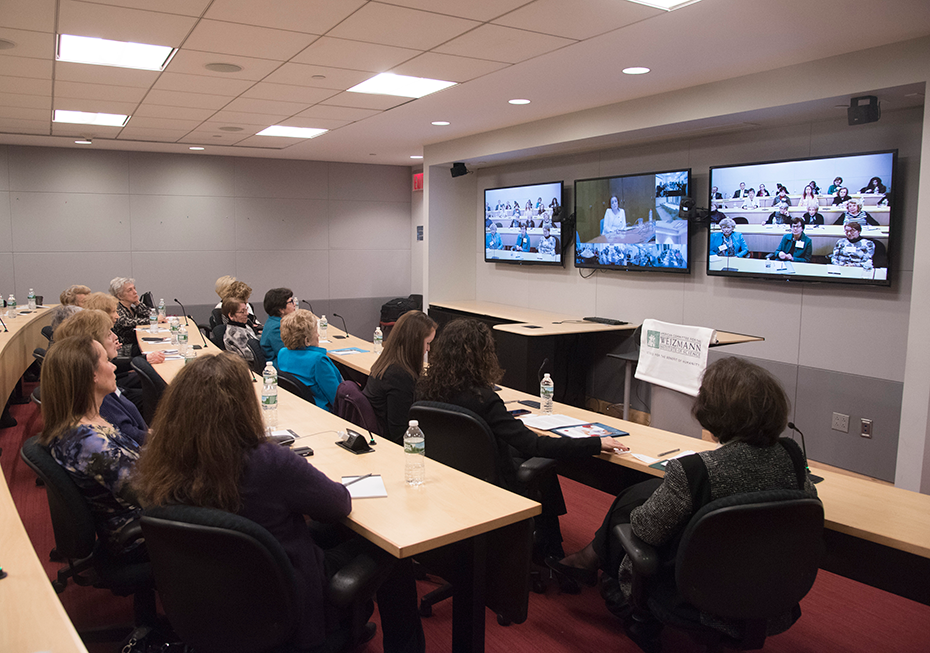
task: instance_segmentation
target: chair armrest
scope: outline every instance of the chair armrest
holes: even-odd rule
[[[529,486],[537,482],[537,479],[550,472],[554,472],[556,461],[550,458],[534,457],[523,462],[517,469],[517,479],[522,485]]]
[[[654,575],[658,569],[660,562],[659,555],[654,547],[646,543],[633,533],[632,524],[619,524],[614,527],[613,532],[614,537],[621,545],[629,557],[633,566],[634,574],[638,574],[646,577]]]
[[[360,598],[365,599],[374,595],[378,588],[391,572],[393,568],[393,559],[377,559],[367,554],[359,554],[336,572],[330,580],[327,591],[328,598],[336,607],[344,608]]]
[[[120,547],[124,549],[134,542],[143,539],[143,534],[142,530],[141,519],[136,519],[136,520],[127,524],[121,529],[118,540]]]

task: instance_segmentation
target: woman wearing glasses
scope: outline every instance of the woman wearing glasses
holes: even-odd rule
[[[277,353],[285,347],[280,334],[280,325],[282,317],[296,311],[296,301],[293,296],[291,289],[282,287],[269,290],[264,297],[263,306],[269,317],[263,329],[260,344],[265,354],[266,360],[277,364]]]

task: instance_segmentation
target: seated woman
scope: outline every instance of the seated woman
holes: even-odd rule
[[[264,296],[263,307],[269,317],[262,332],[260,343],[267,360],[277,364],[277,354],[284,346],[281,336],[280,326],[282,317],[294,312],[296,308],[296,303],[291,289],[282,287],[269,290]]]
[[[618,232],[623,230],[627,227],[627,223],[624,209],[620,208],[617,196],[613,195],[610,199],[610,207],[605,210],[605,214],[602,223],[601,233],[604,235]]]
[[[817,206],[811,205],[807,209],[803,217],[806,224],[811,225],[824,225],[824,220],[823,215],[819,213]]]
[[[277,366],[279,370],[292,374],[311,389],[316,405],[330,411],[334,402],[337,388],[343,379],[335,364],[328,357],[326,350],[319,346],[318,319],[309,311],[301,309],[287,315],[281,321],[281,335],[285,348],[278,352]]]
[[[549,227],[543,227],[543,235],[539,242],[538,251],[540,254],[552,256],[556,255],[557,242],[556,238],[550,235],[550,231]]]
[[[530,242],[530,238],[527,233],[527,227],[525,223],[520,226],[520,232],[517,237],[513,249],[515,251],[529,252],[531,247]]]
[[[848,193],[848,189],[844,187],[838,188],[834,197],[832,201],[833,206],[846,204],[851,199]]]
[[[504,487],[514,492],[521,492],[515,473],[521,460],[515,457],[581,458],[615,450],[623,446],[614,438],[583,438],[579,439],[538,436],[510,413],[502,400],[492,389],[502,376],[497,357],[494,340],[487,325],[472,319],[457,319],[447,324],[432,346],[428,374],[420,378],[417,388],[417,399],[443,402],[457,405],[475,412],[486,422],[496,440]],[[537,519],[537,547],[543,554],[558,555],[562,548],[558,517],[566,511],[558,480],[554,477],[550,486],[543,489],[542,513]]]
[[[789,211],[789,206],[785,204],[780,204],[776,210],[772,212],[764,224],[790,224],[791,218]]]
[[[84,299],[91,293],[91,289],[84,285],[72,285],[60,293],[60,305],[75,305],[79,307],[83,307]]]
[[[766,197],[770,196],[770,192],[766,190],[764,183],[760,183],[759,188],[757,193],[757,197]]]
[[[252,307],[249,302],[252,292],[252,288],[245,283],[230,277],[231,280],[225,287],[218,291],[221,297],[221,302],[215,307],[214,312],[218,309],[223,323],[227,323],[227,316],[222,310],[223,302],[228,299],[235,300],[246,304],[248,312],[247,318],[244,322],[256,333],[261,333],[262,326],[255,316]],[[219,286],[219,279],[217,283]]]
[[[724,256],[746,257],[749,253],[748,247],[742,234],[735,230],[736,222],[730,218],[725,218],[719,222],[720,231],[711,233],[709,253],[713,255]]]
[[[61,304],[53,309],[53,316],[50,325],[53,334],[58,327],[66,320],[73,315],[81,311],[83,308],[75,304]]]
[[[416,384],[423,372],[425,356],[436,333],[436,323],[421,311],[413,310],[403,314],[396,322],[384,344],[384,349],[371,368],[369,377],[363,392],[368,399],[378,419],[381,435],[400,445],[408,425],[408,414],[414,398]]]
[[[876,176],[871,178],[868,184],[864,187],[860,189],[860,193],[871,194],[877,194],[884,195],[888,190],[882,182],[881,178]]]
[[[759,204],[756,200],[756,194],[754,188],[749,188],[748,193],[740,209],[750,210],[759,208]]]
[[[128,361],[133,355],[132,350],[136,341],[134,332],[131,340],[128,344],[123,342],[116,331],[116,325],[119,319],[118,308],[119,304],[115,297],[107,293],[99,292],[89,294],[85,302],[87,310],[98,310],[104,312],[111,320],[113,330],[119,342],[119,350],[118,357],[126,359],[125,370],[120,362],[115,361],[118,367],[117,372],[118,376],[124,371],[129,369]],[[158,364],[164,362],[164,354],[159,351],[145,353],[146,360],[151,364]]]
[[[828,194],[832,195],[837,192],[842,185],[843,181],[842,177],[836,177],[833,182],[828,188]]]
[[[135,330],[136,326],[144,326],[149,324],[150,309],[139,301],[139,295],[136,289],[134,278],[117,277],[110,281],[109,291],[118,301],[117,310],[118,318],[113,329],[123,345],[131,348],[131,355],[139,355],[141,352],[138,347]],[[167,322],[166,317],[159,315],[158,322]]]
[[[804,188],[802,197],[798,204],[798,205],[806,210],[813,207],[816,210],[819,206],[819,201],[816,193],[814,189],[810,184]]]
[[[850,198],[846,205],[846,212],[838,218],[834,223],[836,225],[843,224],[843,225],[855,222],[861,225],[866,224],[873,226],[879,226],[879,223],[867,212],[863,210],[863,203],[860,199]]]
[[[723,445],[715,449],[667,461],[664,480],[652,479],[630,486],[618,495],[593,539],[585,548],[558,561],[546,561],[557,572],[591,587],[596,583],[598,569],[603,570],[602,592],[612,613],[622,617],[629,613],[631,566],[622,549],[609,534],[617,524],[632,523],[633,533],[652,546],[668,545],[663,552],[663,559],[674,560],[674,543],[694,514],[711,501],[734,494],[781,489],[801,490],[814,499],[817,493],[807,474],[804,456],[794,440],[779,437],[786,427],[790,404],[780,384],[769,372],[745,360],[731,357],[719,360],[706,367],[699,392],[692,409],[692,416]]]
[[[124,435],[128,436],[140,444],[144,444],[149,429],[138,408],[128,396],[132,394],[131,389],[125,397],[119,385],[119,375],[117,375],[117,386],[115,390],[104,397],[99,409],[100,416],[115,427]],[[82,311],[63,322],[55,332],[56,338],[63,339],[75,336],[89,336],[102,345],[111,361],[117,358],[119,343],[115,334],[111,329],[112,324],[110,319],[103,311],[88,309]]]
[[[723,212],[719,211],[719,207],[717,203],[712,201],[710,205],[710,210],[708,216],[711,223],[718,224],[727,217]]]
[[[855,222],[850,222],[843,227],[846,237],[837,241],[834,247],[831,259],[834,265],[860,267],[867,269],[872,269],[875,246],[872,241],[861,237],[861,225]]]
[[[263,526],[281,543],[294,567],[298,588],[297,628],[293,644],[302,651],[322,651],[329,632],[335,631],[346,616],[327,603],[327,583],[334,573],[358,554],[370,555],[378,565],[397,565],[377,593],[385,652],[418,653],[426,649],[417,611],[416,587],[409,561],[399,561],[361,538],[340,532],[332,534],[343,540],[324,552],[317,544],[305,518],[310,517],[318,531],[345,518],[353,509],[349,492],[341,483],[331,480],[291,450],[271,442],[265,437],[260,407],[247,366],[233,354],[202,355],[182,369],[163,395],[151,438],[139,461],[136,484],[147,505],[183,504],[234,512]],[[195,437],[200,446],[190,444]]]
[[[804,232],[805,222],[800,218],[795,217],[791,219],[791,229],[790,233],[784,235],[777,249],[766,258],[775,258],[783,261],[810,262],[812,254],[812,241]]]
[[[254,355],[248,344],[250,340],[258,341],[258,337],[248,324],[248,304],[237,298],[228,297],[222,303],[222,311],[223,319],[227,324],[223,339],[226,350],[234,353],[247,361],[254,361]]]
[[[497,231],[497,224],[492,221],[489,227],[489,231],[486,235],[486,249],[499,250],[503,248],[501,238]]]
[[[42,368],[42,414],[45,426],[39,440],[48,447],[52,456],[67,472],[87,500],[94,518],[97,534],[109,554],[123,557],[128,561],[145,558],[144,548],[138,541],[125,548],[118,542],[122,529],[139,516],[139,503],[129,478],[140,452],[140,443],[121,432],[99,413],[105,397],[116,390],[115,366],[110,363],[104,346],[87,335],[60,338],[49,349]]]

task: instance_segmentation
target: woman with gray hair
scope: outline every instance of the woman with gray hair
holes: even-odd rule
[[[711,232],[709,254],[713,255],[724,256],[747,257],[749,252],[748,247],[742,234],[735,230],[736,224],[734,220],[728,217],[723,219],[719,222],[720,232]]]
[[[861,199],[855,198],[850,198],[846,204],[846,210],[843,215],[838,218],[834,223],[836,225],[845,225],[854,222],[864,225],[866,224],[879,227],[879,223],[867,212],[863,210],[863,203]]]
[[[135,332],[135,327],[149,324],[149,309],[139,301],[139,295],[136,289],[134,278],[116,277],[109,283],[109,291],[118,301],[117,310],[118,318],[112,329],[124,345],[133,343],[133,355],[138,355],[139,353]],[[159,315],[158,322],[167,322],[164,316]]]

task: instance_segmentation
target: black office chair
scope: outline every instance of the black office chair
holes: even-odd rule
[[[426,453],[429,458],[492,484],[502,486],[502,474],[495,438],[484,420],[474,412],[456,405],[437,402],[420,401],[413,404],[408,419],[417,420],[427,439]],[[487,606],[498,614],[498,622],[504,625],[510,622],[521,623],[525,621],[531,577],[534,519],[529,519],[488,534],[487,550],[494,553],[487,559]],[[528,498],[540,501],[542,484],[555,470],[555,460],[537,457],[526,461],[518,468],[517,479]],[[423,597],[420,606],[421,615],[428,617],[434,604],[452,595],[452,585],[447,584]],[[456,561],[441,559],[437,560],[423,556],[428,568],[437,570],[438,575],[448,579],[456,571],[446,566]],[[541,591],[541,581],[534,580],[534,590]]]
[[[48,341],[50,343],[52,342],[53,334],[53,330],[50,325],[42,326],[41,333]]]
[[[265,528],[243,517],[216,509],[174,505],[148,508],[143,515],[142,526],[159,595],[170,624],[181,639],[199,653],[259,653],[282,650],[293,638],[298,619],[297,582],[294,569],[283,547]],[[335,573],[327,589],[327,600],[338,607],[350,610],[351,618],[349,631],[330,634],[333,651],[349,648],[363,641],[369,611],[368,602],[391,569],[389,565],[380,565],[369,556],[361,555]]]
[[[888,256],[887,249],[884,243],[876,239],[865,239],[873,241],[874,247],[872,262],[874,268],[888,268]]]
[[[224,339],[225,333],[227,326],[226,324],[218,324],[213,329],[210,338],[213,343],[222,351],[226,350]]]
[[[140,296],[139,301],[141,303],[150,309],[156,308],[154,301],[153,295],[151,291],[147,291]]]
[[[134,595],[135,618],[137,624],[153,624],[155,617],[155,598],[150,564],[146,562],[126,563],[114,558],[97,538],[93,516],[86,500],[65,469],[58,464],[44,445],[34,436],[26,440],[21,449],[21,458],[45,484],[56,545],[51,554],[52,560],[65,560],[68,566],[60,570],[52,584],[57,593],[62,593],[70,579],[80,586],[90,586],[107,589],[119,596]],[[131,541],[142,533],[136,523],[123,528],[124,541]]]
[[[248,339],[247,344],[253,356],[253,360],[248,362],[251,370],[257,374],[261,375],[266,365],[266,360],[264,351],[261,347],[259,339]]]
[[[333,408],[333,413],[342,418],[372,433],[379,434],[377,417],[368,399],[362,392],[358,383],[352,380],[344,380],[337,388]]]
[[[224,323],[222,317],[222,313],[221,308],[214,308],[211,312],[209,319],[209,326],[211,331],[217,326]]]
[[[278,370],[278,383],[280,387],[310,403],[315,404],[315,400],[311,389],[303,383],[292,374]]]
[[[162,395],[167,387],[166,383],[144,356],[136,356],[131,361],[131,367],[139,376],[142,387],[142,411],[143,418],[147,424],[152,424],[155,412]]]
[[[658,630],[650,625],[650,617],[688,632],[711,650],[718,650],[723,646],[751,651],[762,647],[767,636],[786,631],[800,616],[799,603],[813,585],[824,548],[822,537],[824,516],[822,503],[798,490],[773,490],[728,496],[709,503],[694,515],[681,536],[674,561],[663,562],[656,550],[636,537],[629,523],[616,526],[612,534],[628,554],[633,564],[632,597],[634,611],[629,633],[645,651],[658,650]],[[726,623],[729,634],[703,623],[701,613]]]

